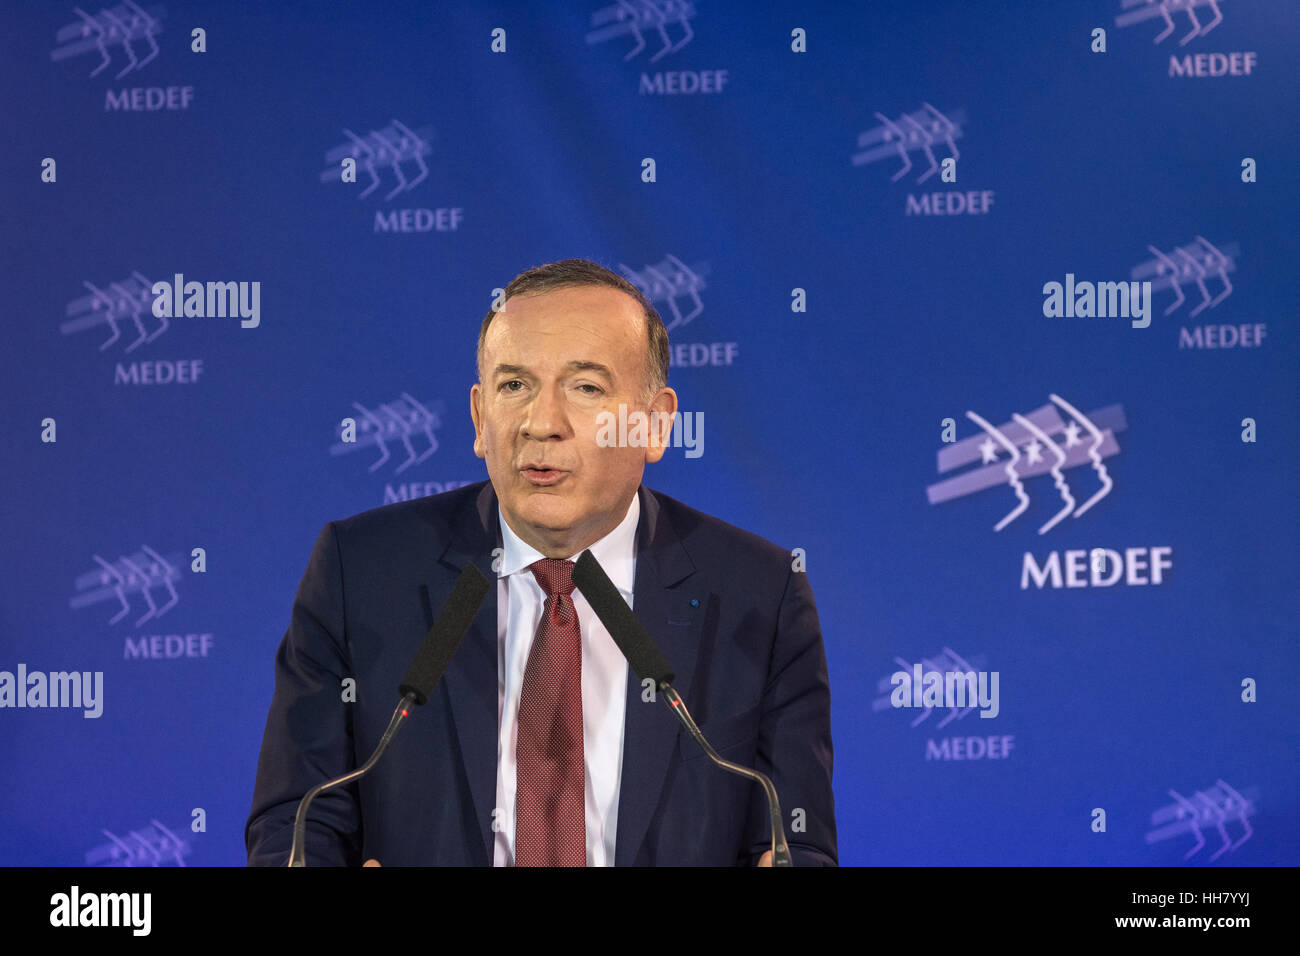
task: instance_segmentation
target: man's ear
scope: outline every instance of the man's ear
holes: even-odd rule
[[[470,389],[470,410],[475,430],[473,448],[475,455],[481,459],[485,459],[485,448],[482,433],[482,410],[481,405],[483,398],[483,394],[480,384],[476,383]]]
[[[658,392],[649,404],[649,417],[650,433],[648,437],[645,460],[649,463],[658,462],[663,456],[670,442],[673,424],[677,409],[677,396],[673,389],[665,387]]]

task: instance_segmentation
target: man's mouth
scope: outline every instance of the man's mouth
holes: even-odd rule
[[[556,484],[564,478],[568,473],[567,471],[538,463],[532,463],[521,468],[520,472],[529,483],[538,486],[548,486]]]

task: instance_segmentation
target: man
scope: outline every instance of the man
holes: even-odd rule
[[[667,385],[668,341],[660,316],[636,287],[594,263],[573,258],[526,271],[506,286],[501,309],[485,316],[479,337],[479,381],[469,390],[477,456],[486,460],[490,481],[435,496],[390,505],[325,525],[303,577],[276,661],[276,679],[246,835],[250,866],[286,863],[297,802],[312,785],[347,772],[366,760],[389,721],[402,675],[467,561],[497,581],[437,688],[367,778],[316,798],[308,816],[308,865],[770,865],[771,833],[761,788],[712,764],[634,674],[570,578],[571,562],[589,548],[676,671],[676,685],[714,748],[725,758],[771,775],[781,801],[794,865],[836,865],[828,685],[822,639],[810,586],[784,549],[640,485],[645,465],[664,455],[678,398]],[[626,421],[641,411],[653,425],[640,441],[610,442],[621,408]]]

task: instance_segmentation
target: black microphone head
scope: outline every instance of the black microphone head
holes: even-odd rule
[[[658,688],[670,683],[675,675],[655,643],[589,550],[585,550],[579,557],[572,572],[572,579],[641,680],[651,678]]]
[[[451,594],[439,613],[399,687],[399,693],[403,696],[413,694],[417,705],[423,705],[432,693],[451,660],[490,588],[490,583],[474,563],[469,561],[458,578]]]

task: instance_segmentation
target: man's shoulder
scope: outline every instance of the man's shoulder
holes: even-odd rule
[[[645,491],[654,498],[661,512],[661,519],[669,523],[688,552],[696,553],[701,549],[730,555],[732,561],[748,559],[788,565],[790,554],[789,550],[758,534],[688,505],[681,501],[646,486]]]
[[[427,535],[430,531],[439,536],[449,533],[458,519],[476,508],[479,496],[487,481],[480,481],[438,494],[399,501],[369,509],[331,522],[341,534],[354,539],[373,539],[414,534]]]

